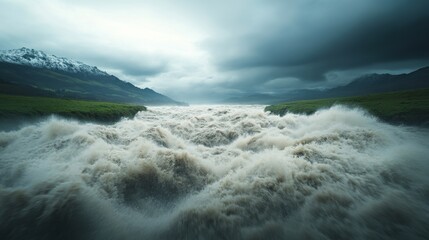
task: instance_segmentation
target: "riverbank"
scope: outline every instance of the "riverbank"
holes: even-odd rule
[[[125,117],[133,117],[137,112],[146,110],[146,106],[129,104],[105,102],[78,100],[64,99],[45,97],[38,97],[20,96],[0,94],[0,120],[30,118],[36,118],[54,115],[81,120],[104,122],[113,122]]]
[[[311,114],[320,109],[328,108],[334,105],[344,105],[352,107],[358,107],[366,109],[371,114],[387,122],[396,124],[421,125],[427,126],[429,122],[429,89],[420,89],[418,90],[395,92],[355,97],[334,98],[288,102],[269,106],[266,107],[265,110],[278,115],[283,115],[289,112],[294,113],[298,113]]]

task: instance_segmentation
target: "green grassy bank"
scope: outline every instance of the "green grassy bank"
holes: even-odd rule
[[[9,119],[25,117],[38,117],[47,116],[53,114],[65,117],[86,120],[105,121],[110,122],[119,120],[122,117],[133,117],[137,112],[147,110],[144,106],[116,103],[79,100],[73,100],[44,97],[38,97],[20,96],[0,94],[0,119]]]
[[[355,97],[334,98],[313,100],[309,100],[289,102],[269,106],[265,108],[265,111],[269,111],[275,114],[282,115],[286,114],[288,112],[310,114],[322,108],[327,108],[339,104],[354,107],[360,107],[365,109],[370,113],[385,121],[393,123],[400,123],[418,125],[427,124],[429,120],[429,89],[420,89],[418,90],[395,92]]]

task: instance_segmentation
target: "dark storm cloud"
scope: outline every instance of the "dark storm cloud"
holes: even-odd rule
[[[298,15],[288,20],[287,13],[282,17],[282,10],[288,10],[288,4],[280,4],[272,16],[280,22],[266,20],[267,24],[260,28],[254,29],[236,36],[220,37],[209,40],[205,45],[212,54],[214,62],[223,70],[244,71],[249,68],[276,69],[268,72],[264,81],[269,81],[276,77],[294,77],[304,80],[323,80],[326,73],[335,70],[344,70],[382,63],[404,61],[429,58],[429,12],[429,1],[363,1],[359,4],[355,4],[351,1],[302,1],[306,3],[296,7],[293,11],[299,11]],[[259,81],[264,82],[263,75]]]
[[[95,66],[141,87],[149,87],[179,100],[193,102],[210,99],[216,100],[240,94],[263,92],[277,93],[299,88],[325,88],[344,84],[361,75],[374,72],[402,73],[429,65],[429,0],[269,0],[201,1],[197,0],[177,1],[169,0],[149,1],[127,0],[121,1],[107,0],[102,2],[86,0],[41,0],[36,4],[29,0],[0,0],[0,49],[28,47],[81,61]]]
[[[93,53],[90,55],[84,57],[91,62],[96,62],[99,66],[110,69],[115,69],[120,71],[124,74],[129,76],[138,77],[143,77],[154,76],[163,72],[167,71],[168,67],[168,63],[165,59],[147,57],[143,56],[133,55],[126,54],[122,55],[115,54],[111,56],[101,53],[97,55]]]
[[[166,67],[162,65],[150,67],[137,65],[133,66],[129,66],[129,65],[121,68],[124,74],[134,76],[152,76],[156,75],[165,71]]]

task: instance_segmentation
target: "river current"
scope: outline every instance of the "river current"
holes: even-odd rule
[[[311,115],[287,114],[282,117],[265,113],[262,106],[193,106],[189,107],[155,107],[112,125],[85,123],[53,117],[10,131],[0,131],[0,235],[10,239],[429,239],[429,133],[427,129],[385,124],[362,110],[336,106]]]

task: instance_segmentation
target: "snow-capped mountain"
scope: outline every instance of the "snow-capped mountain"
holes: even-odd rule
[[[19,49],[5,50],[0,50],[0,62],[5,62],[22,65],[30,66],[40,68],[46,68],[52,70],[56,70],[63,71],[71,73],[80,73],[96,75],[103,76],[109,76],[109,74],[105,72],[100,70],[94,66],[90,66],[78,61],[76,61],[61,57],[58,57],[54,55],[47,54],[41,51],[36,50],[23,47]]]
[[[177,102],[168,97],[147,88],[142,89],[105,72],[100,70],[96,67],[87,65],[81,62],[44,53],[45,52],[27,48],[22,48],[18,49],[0,51],[0,83],[4,84],[0,90],[8,94],[16,93],[25,94],[33,96],[37,95],[64,98],[81,99],[103,101],[132,103],[152,105],[184,105],[184,103]],[[8,88],[4,87],[8,84]]]

